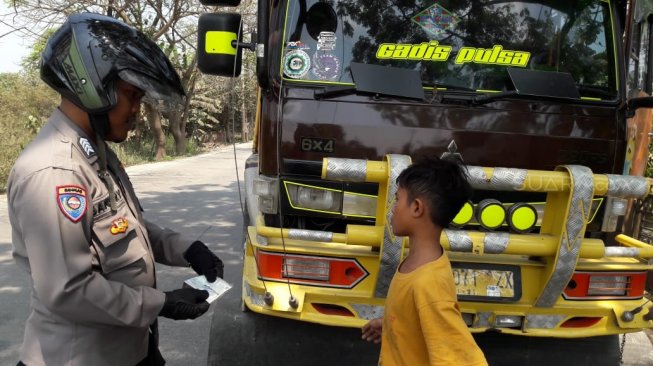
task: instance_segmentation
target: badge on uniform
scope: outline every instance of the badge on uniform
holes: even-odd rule
[[[79,137],[78,143],[80,147],[84,152],[87,158],[90,158],[96,154],[91,143],[90,144],[89,140],[83,137]]]
[[[115,235],[119,234],[124,233],[126,232],[129,226],[128,220],[125,218],[118,218],[112,222],[112,225],[110,229],[111,234]]]
[[[57,192],[57,202],[63,214],[73,222],[78,222],[86,211],[87,207],[86,191],[82,187],[71,185],[66,186],[60,186],[56,188]]]

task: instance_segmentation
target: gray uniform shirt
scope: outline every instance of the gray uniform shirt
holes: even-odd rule
[[[135,194],[127,176],[114,153],[107,148],[107,160],[115,187],[118,209],[113,213],[109,206],[109,191],[98,175],[98,160],[93,143],[84,132],[57,109],[35,138],[20,155],[10,174],[8,185],[9,218],[12,226],[13,255],[18,265],[26,269],[31,277],[31,312],[26,324],[20,359],[29,366],[46,365],[135,365],[147,355],[148,326],[154,323],[164,303],[165,294],[155,288],[154,261],[170,265],[187,266],[183,254],[193,242],[170,230],[163,229],[144,220]]]

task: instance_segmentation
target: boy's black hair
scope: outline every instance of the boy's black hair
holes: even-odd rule
[[[398,186],[406,190],[409,201],[419,198],[423,199],[430,209],[431,220],[435,225],[444,228],[449,224],[472,195],[472,189],[467,180],[468,176],[466,168],[460,163],[459,159],[453,157],[442,159],[435,157],[425,157],[420,159],[406,169],[398,176],[397,181]]]

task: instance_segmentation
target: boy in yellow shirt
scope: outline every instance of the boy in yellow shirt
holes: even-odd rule
[[[441,232],[451,221],[470,197],[472,190],[466,178],[465,168],[453,160],[432,158],[413,164],[401,173],[397,180],[398,186],[391,224],[394,235],[410,237],[410,252],[398,268],[393,278],[387,295],[384,317],[372,320],[362,327],[362,338],[377,343],[381,340],[381,353],[378,365],[386,366],[398,365],[415,366],[428,365],[487,366],[485,357],[473,338],[462,318],[457,302],[456,291],[450,262],[440,243]]]

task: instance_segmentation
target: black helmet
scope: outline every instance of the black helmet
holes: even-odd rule
[[[113,108],[117,101],[115,82],[119,78],[141,89],[153,99],[178,100],[185,95],[180,79],[170,62],[158,46],[139,31],[113,18],[97,14],[83,13],[70,16],[48,41],[41,56],[40,69],[41,77],[45,82],[62,95],[90,114],[101,114]]]

